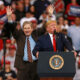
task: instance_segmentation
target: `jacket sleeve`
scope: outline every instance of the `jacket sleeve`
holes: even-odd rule
[[[18,39],[21,33],[21,29],[19,30],[16,29],[17,24],[12,22],[9,22],[5,24],[5,28],[7,28],[7,30],[11,33],[9,34],[13,34],[11,35],[16,39]]]
[[[37,51],[41,51],[41,46],[42,48],[41,43],[41,39],[39,37],[38,41],[37,41],[35,46],[33,50],[33,55],[36,56]]]
[[[65,47],[70,51],[74,50],[73,49],[72,45],[71,44],[67,38],[67,36],[63,34],[62,35],[62,40]]]

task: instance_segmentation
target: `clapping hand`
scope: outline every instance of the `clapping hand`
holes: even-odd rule
[[[13,11],[12,10],[12,9],[9,5],[6,9],[7,16],[11,16]]]

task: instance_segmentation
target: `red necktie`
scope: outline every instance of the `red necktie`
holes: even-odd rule
[[[33,62],[31,53],[30,42],[28,37],[27,40],[27,48],[28,56],[28,60],[29,62]]]
[[[53,35],[53,47],[55,53],[56,51],[56,44],[55,35]]]

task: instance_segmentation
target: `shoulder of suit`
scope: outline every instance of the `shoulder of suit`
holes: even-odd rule
[[[68,38],[68,36],[62,33],[60,34],[61,36],[62,37],[66,39]]]
[[[39,40],[45,40],[48,35],[49,34],[44,34],[37,39]]]
[[[62,33],[57,33],[57,35],[55,36],[60,37],[67,38],[67,35],[66,35]]]

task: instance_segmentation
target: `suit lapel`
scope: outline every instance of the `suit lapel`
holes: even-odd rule
[[[25,47],[25,45],[26,37],[24,33],[23,34],[23,47]]]
[[[60,48],[60,38],[58,33],[56,36],[56,48],[58,52]]]
[[[51,39],[48,33],[47,34],[46,39],[48,43],[46,43],[50,46],[51,50],[53,50],[54,52],[52,41],[51,43]]]

